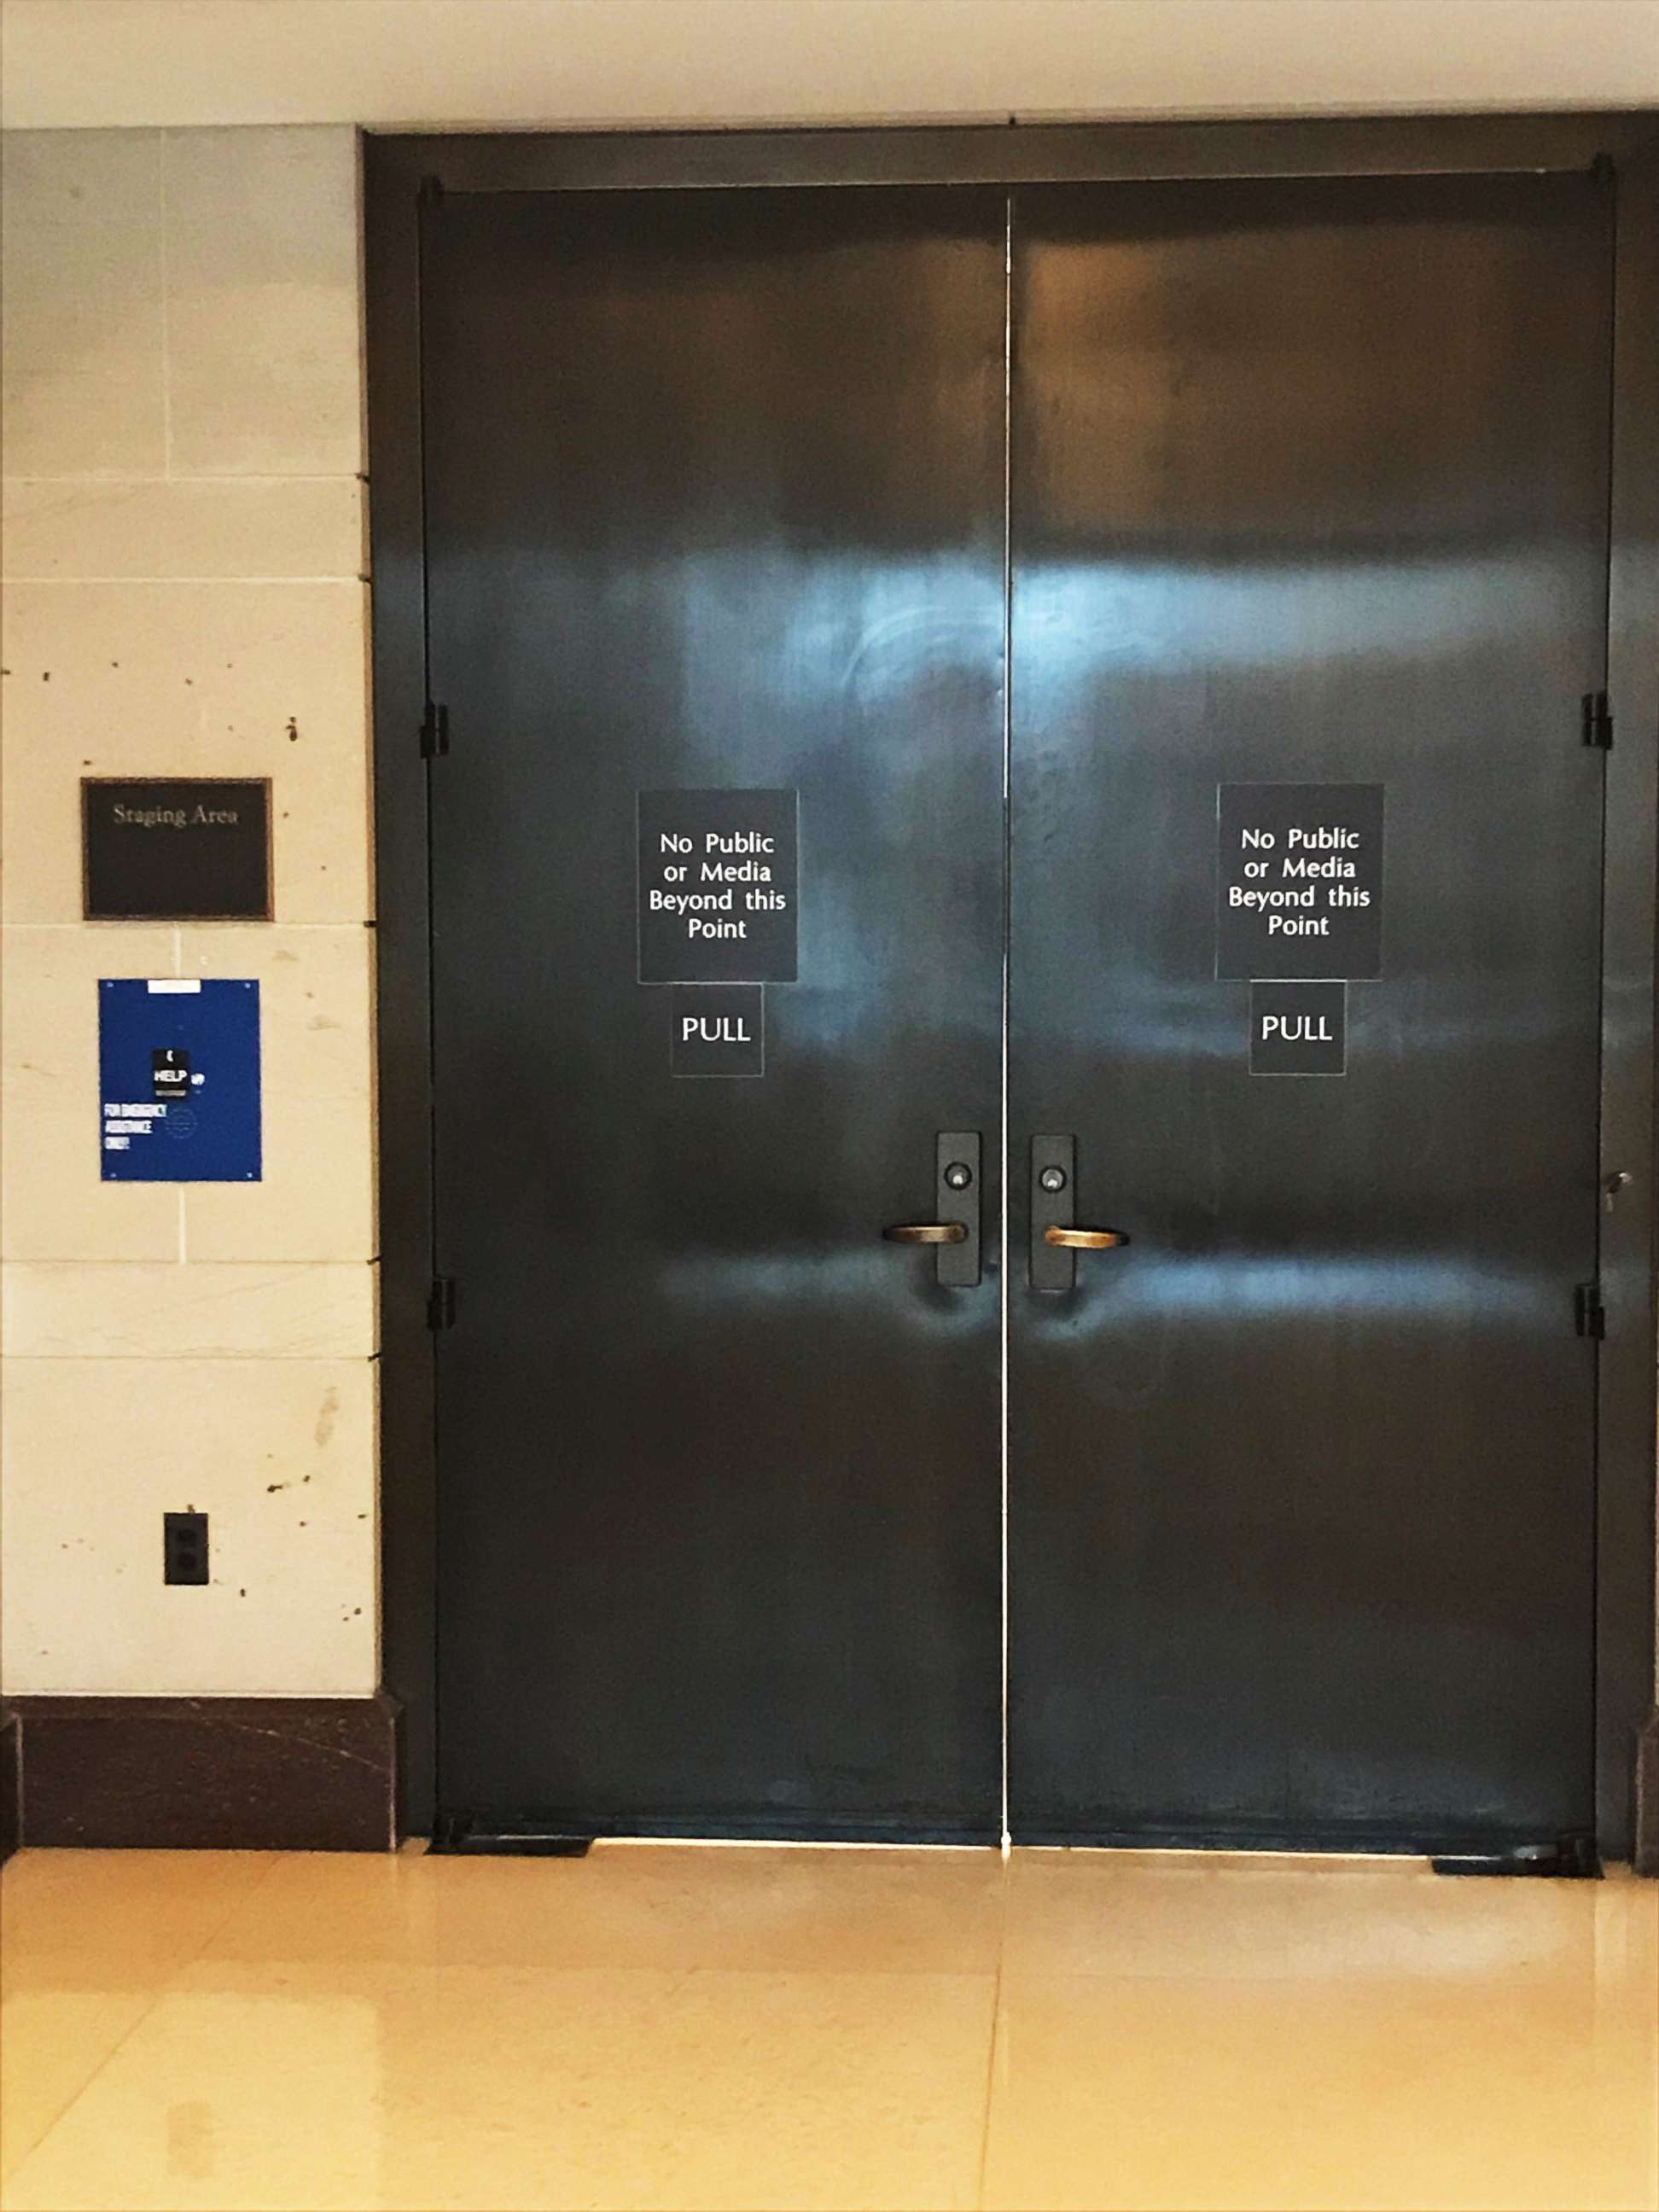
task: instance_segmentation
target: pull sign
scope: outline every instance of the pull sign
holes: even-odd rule
[[[671,1073],[677,1077],[759,1077],[764,1074],[764,988],[758,985],[677,986],[671,991]]]
[[[1255,981],[1250,988],[1250,1072],[1253,1076],[1345,1076],[1347,985],[1342,981]]]

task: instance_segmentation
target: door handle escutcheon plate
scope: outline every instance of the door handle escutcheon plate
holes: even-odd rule
[[[886,1242],[935,1247],[935,1281],[944,1288],[972,1288],[980,1285],[982,1201],[981,1189],[982,1146],[979,1132],[937,1132],[935,1152],[935,1220],[894,1224],[881,1231]]]
[[[1073,1227],[1075,1208],[1076,1144],[1072,1135],[1035,1135],[1030,1141],[1028,1280],[1034,1292],[1056,1294],[1072,1291],[1076,1286],[1076,1245]]]

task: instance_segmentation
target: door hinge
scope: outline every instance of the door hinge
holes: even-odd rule
[[[457,1308],[457,1287],[454,1279],[446,1276],[438,1276],[432,1279],[427,1304],[428,1328],[434,1332],[448,1329],[455,1324]]]
[[[422,757],[428,759],[447,754],[449,750],[448,711],[446,706],[428,701],[419,734]]]
[[[1582,702],[1582,729],[1583,744],[1603,750],[1611,750],[1613,740],[1613,725],[1608,696],[1605,690],[1584,694]]]
[[[1606,1336],[1606,1310],[1600,1296],[1599,1285],[1592,1282],[1577,1285],[1575,1292],[1575,1316],[1577,1332],[1579,1336],[1601,1340]]]

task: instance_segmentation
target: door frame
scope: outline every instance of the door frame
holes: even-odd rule
[[[1601,1172],[1631,1176],[1631,1196],[1600,1217],[1605,1336],[1598,1346],[1595,1727],[1597,1843],[1608,1859],[1632,1856],[1637,1746],[1655,1704],[1655,1110],[1656,842],[1659,842],[1659,110],[1172,122],[686,131],[366,134],[364,140],[365,296],[373,633],[380,1318],[381,1680],[402,1708],[398,1796],[400,1833],[429,1833],[436,1783],[436,1344],[427,1310],[434,1271],[428,797],[434,765],[422,747],[428,705],[420,357],[420,206],[443,193],[1225,179],[1595,171],[1616,197],[1607,685],[1616,726],[1607,772],[1604,853]]]

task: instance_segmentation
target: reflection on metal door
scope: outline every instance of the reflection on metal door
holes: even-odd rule
[[[458,1283],[456,1326],[440,1339],[440,1802],[447,1814],[523,1829],[994,1838],[999,1818],[998,1193],[975,1190],[986,1226],[983,1273],[957,1285],[880,1232],[933,1206],[939,1131],[968,1128],[999,1159],[1006,197],[1000,191],[450,196],[422,214],[431,672],[453,737],[434,781],[433,849],[440,1267]]]
[[[1582,742],[1581,696],[1601,683],[1606,560],[1609,196],[1587,177],[1085,187],[1019,194],[1015,224],[1011,1136],[1074,1139],[1077,1218],[1109,1220],[1128,1244],[1078,1258],[1073,1290],[1012,1274],[1010,1818],[1017,1838],[1404,1847],[1545,1839],[1591,1822],[1593,1357],[1575,1332],[1575,1287],[1595,1273],[1601,753]]]
[[[422,215],[430,674],[453,737],[433,780],[438,1266],[460,1288],[439,1350],[441,1802],[488,1829],[982,1838],[1146,1841],[1501,1849],[1589,1825],[1593,1368],[1574,1294],[1594,1279],[1601,755],[1579,726],[1604,677],[1609,206],[1589,179],[1522,176],[1050,187],[447,195]],[[1010,1424],[1000,1469],[1004,1321]]]

